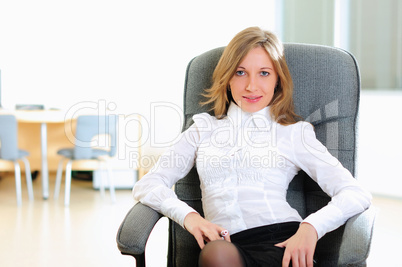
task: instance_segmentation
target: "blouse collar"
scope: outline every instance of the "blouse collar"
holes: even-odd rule
[[[247,112],[243,111],[240,107],[233,102],[231,102],[228,109],[227,116],[236,127],[257,128],[261,130],[265,129],[269,130],[271,128],[272,122],[270,111],[270,107],[268,106],[256,112],[252,113]]]

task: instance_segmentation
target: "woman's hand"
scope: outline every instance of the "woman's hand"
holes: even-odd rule
[[[313,226],[307,223],[302,223],[299,228],[297,232],[292,237],[285,241],[281,243],[276,244],[276,246],[285,248],[285,252],[283,258],[282,267],[288,267],[291,261],[293,267],[313,267],[313,258],[315,250],[316,244],[318,240],[317,232]]]
[[[225,229],[221,227],[206,220],[197,213],[192,212],[187,215],[184,220],[184,225],[185,229],[191,233],[195,238],[197,242],[202,250],[205,245],[204,241],[209,242],[216,240],[222,240],[222,236],[219,234]],[[223,237],[226,241],[230,242],[230,238],[229,234]]]

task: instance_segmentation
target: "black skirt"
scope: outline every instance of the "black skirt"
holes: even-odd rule
[[[295,234],[299,227],[300,222],[285,222],[287,223],[282,223],[258,227],[239,232],[230,236],[232,243],[237,247],[245,262],[247,267],[254,267],[258,266],[265,267],[281,267],[285,248],[276,247],[275,244],[283,242]]]

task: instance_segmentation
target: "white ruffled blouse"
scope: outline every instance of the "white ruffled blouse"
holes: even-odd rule
[[[227,229],[232,234],[255,227],[277,223],[294,221],[307,222],[314,226],[320,238],[326,233],[335,229],[345,223],[347,219],[365,210],[370,206],[371,194],[363,189],[347,170],[327,150],[316,138],[313,128],[308,122],[300,122],[286,126],[280,125],[271,119],[268,107],[256,113],[244,113],[238,106],[232,103],[229,108],[227,117],[219,120],[205,113],[193,116],[194,124],[184,132],[175,144],[163,154],[154,168],[135,184],[133,191],[134,198],[170,218],[183,226],[185,216],[194,210],[185,203],[179,200],[171,188],[177,181],[185,176],[195,164],[199,174],[204,214],[206,219]],[[328,205],[304,219],[286,201],[287,186],[301,168],[332,198]]]

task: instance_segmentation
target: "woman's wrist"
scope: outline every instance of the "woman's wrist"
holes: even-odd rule
[[[318,235],[317,231],[313,225],[307,222],[303,222],[300,224],[300,228],[302,227],[307,231],[315,234],[315,236],[317,239],[318,241]]]

